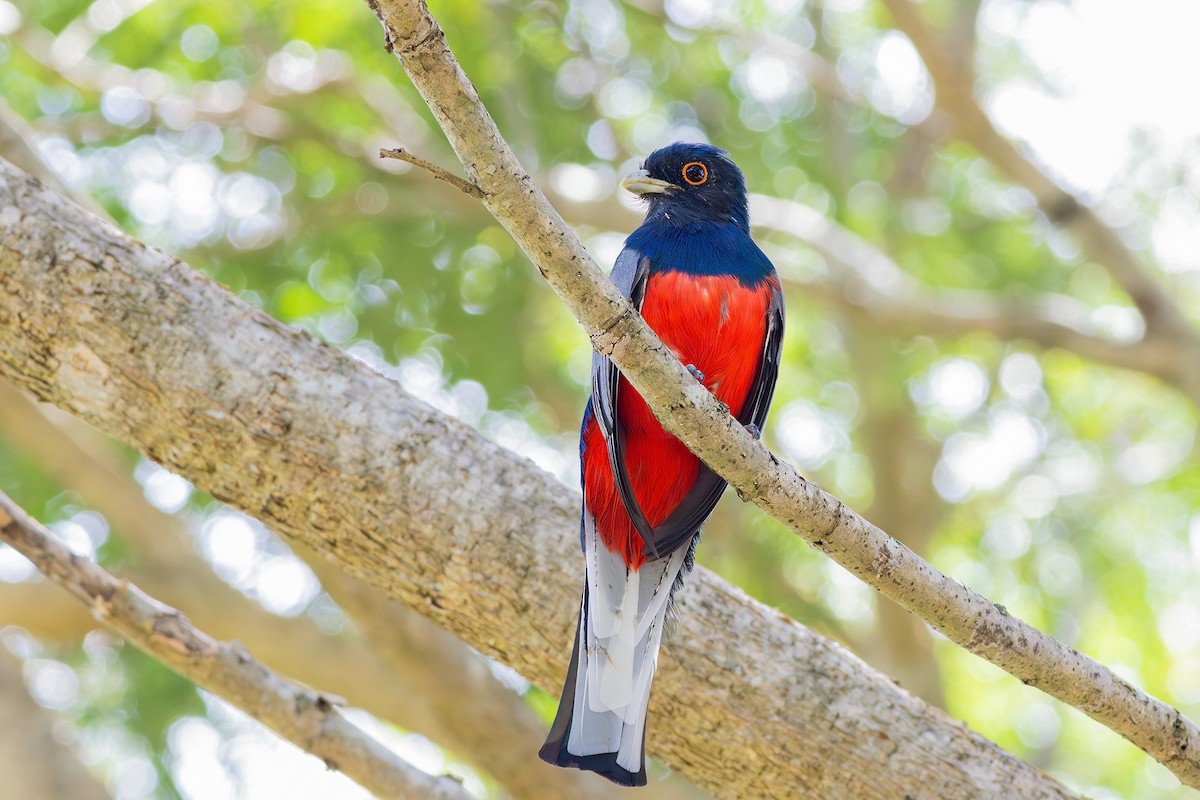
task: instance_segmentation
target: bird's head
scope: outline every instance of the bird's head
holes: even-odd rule
[[[653,152],[642,164],[642,168],[625,177],[621,187],[649,202],[648,218],[663,218],[680,221],[732,222],[749,231],[749,219],[746,189],[744,176],[725,151],[707,144],[677,142]]]

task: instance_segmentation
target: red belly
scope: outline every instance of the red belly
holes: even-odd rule
[[[641,311],[647,322],[684,364],[692,364],[705,375],[705,386],[736,415],[740,413],[760,364],[771,292],[767,281],[751,290],[732,277],[687,275],[678,271],[653,275],[648,282]],[[678,439],[664,431],[640,396],[621,378],[617,411],[626,436],[626,462],[634,492],[651,527],[659,525],[674,511],[696,480],[700,462]],[[593,417],[584,430],[583,468],[585,500],[596,520],[601,540],[610,551],[620,553],[632,570],[644,564],[643,541],[632,525],[615,485],[603,436]]]

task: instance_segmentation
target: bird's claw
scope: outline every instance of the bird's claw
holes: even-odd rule
[[[705,379],[705,374],[692,364],[686,365],[686,369],[699,383],[704,383]]]
[[[756,424],[751,423],[744,426],[747,431],[756,439],[761,440],[762,435],[761,431]]]

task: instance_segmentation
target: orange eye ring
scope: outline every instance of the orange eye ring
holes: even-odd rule
[[[696,186],[701,185],[707,182],[709,176],[707,168],[703,163],[698,161],[686,164],[682,169],[682,174],[683,178],[689,185]],[[696,180],[691,174],[697,166],[700,171],[700,175]]]

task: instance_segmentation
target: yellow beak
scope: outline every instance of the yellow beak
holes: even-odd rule
[[[662,194],[677,191],[680,187],[668,182],[650,177],[646,170],[642,169],[633,172],[623,178],[620,184],[621,188],[640,196],[651,194]]]

